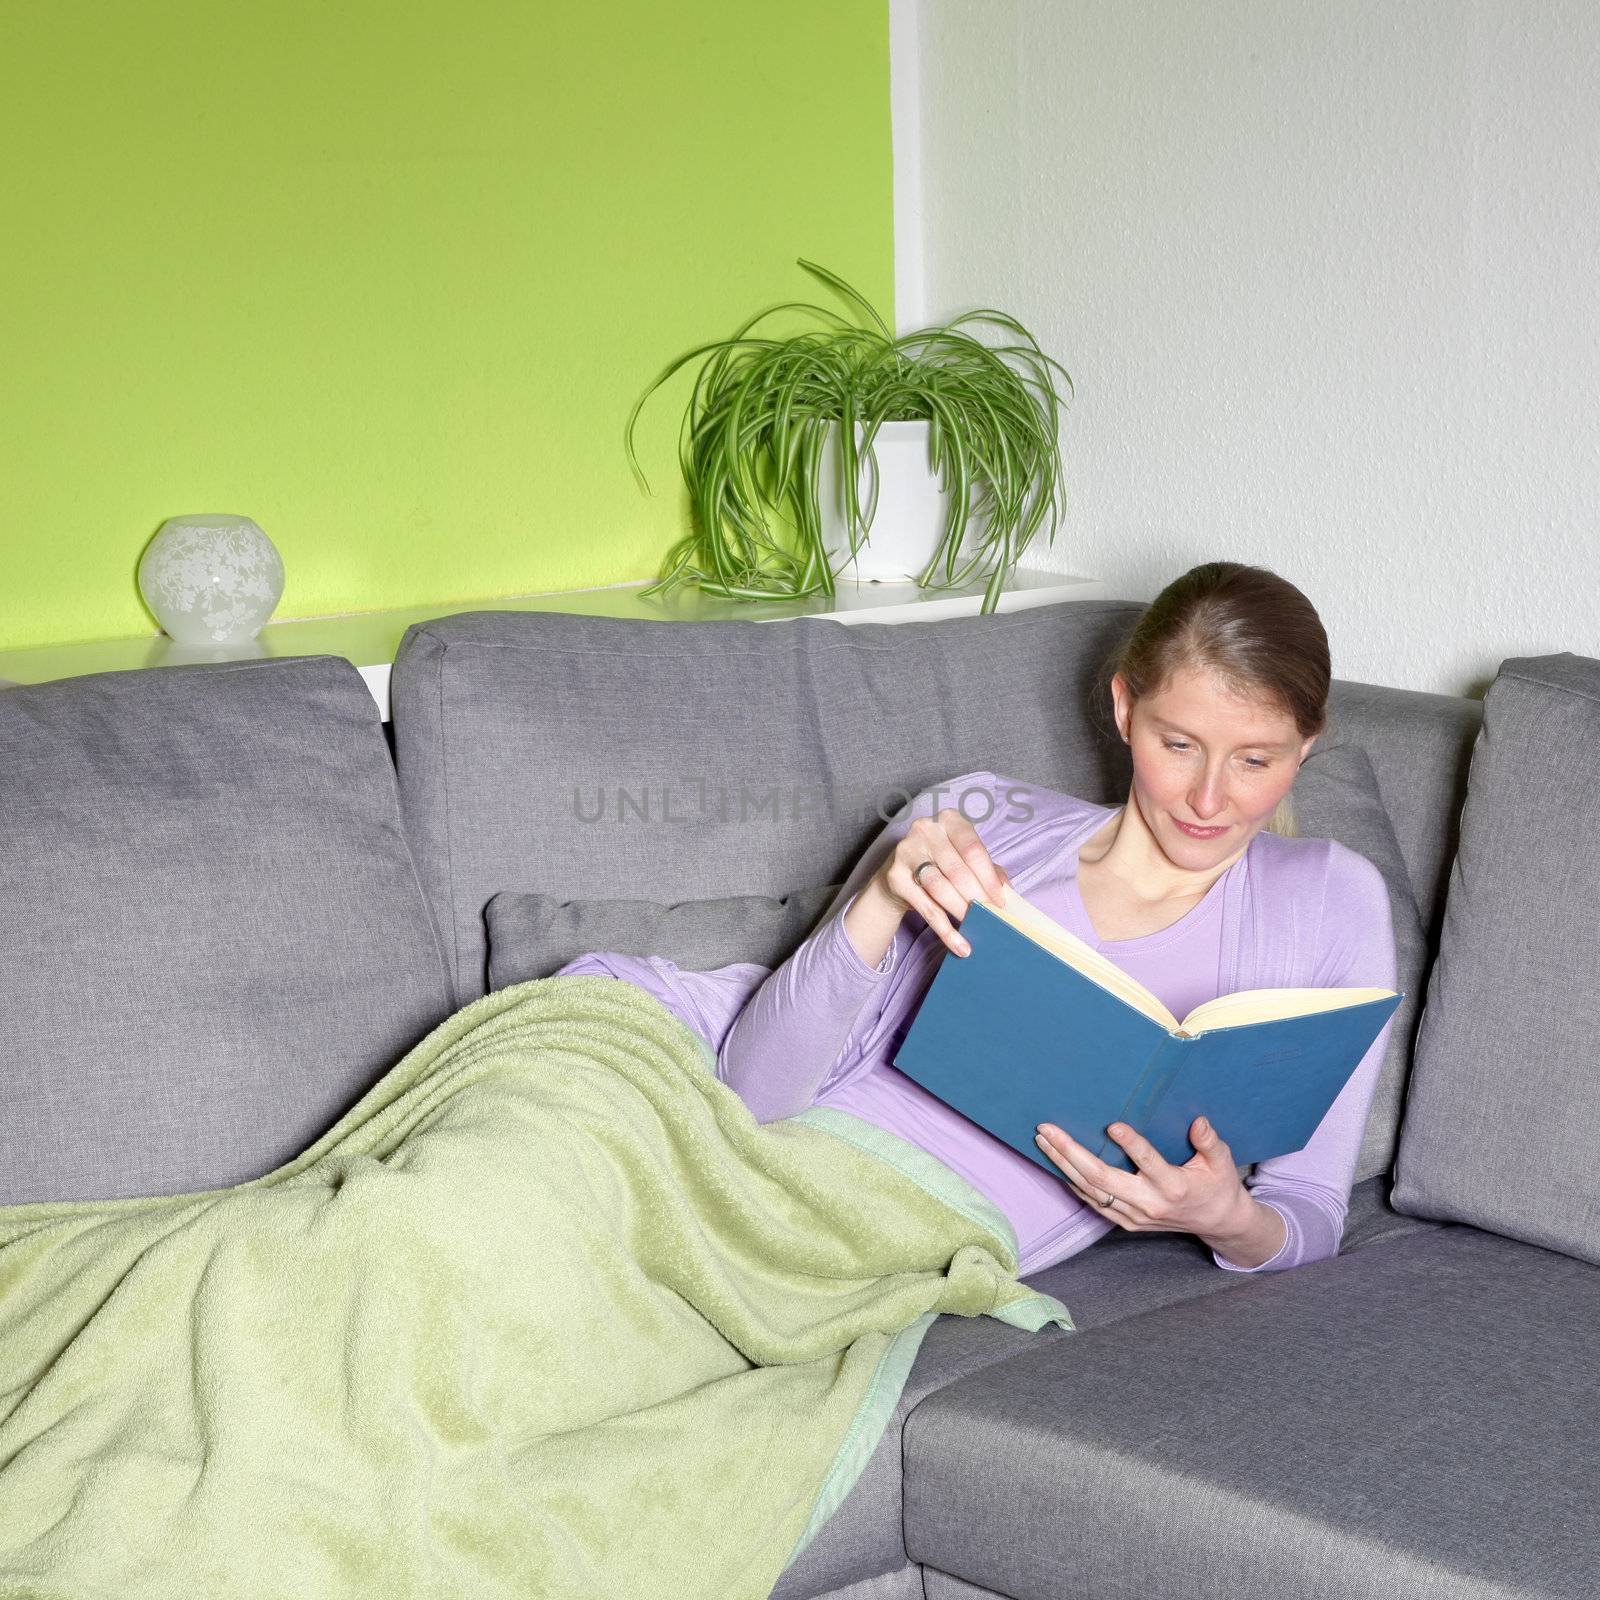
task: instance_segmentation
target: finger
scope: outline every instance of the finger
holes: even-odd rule
[[[987,892],[960,853],[954,848],[945,834],[939,832],[926,835],[923,841],[929,866],[920,876],[921,886],[932,893],[946,909],[958,918],[964,915],[973,900],[987,898]]]
[[[1035,1132],[1043,1137],[1046,1148],[1058,1162],[1086,1187],[1104,1195],[1109,1185],[1099,1184],[1099,1175],[1109,1169],[1086,1148],[1055,1124],[1042,1123]]]
[[[1069,1184],[1069,1189],[1085,1205],[1102,1216],[1126,1226],[1138,1220],[1132,1208],[1114,1197],[1112,1203],[1107,1204],[1105,1194],[1091,1194],[1075,1184]]]
[[[968,901],[979,897],[997,905],[1003,897],[1003,882],[1000,869],[992,859],[974,825],[957,808],[946,808],[938,813],[936,820],[945,830],[948,852],[941,851],[937,858],[947,877],[962,890]]]
[[[943,821],[924,817],[915,822],[901,847],[908,865],[907,879],[912,891],[901,895],[939,934],[948,947],[961,956],[970,953],[970,944],[952,925],[964,916],[973,897],[982,889],[950,841]],[[940,914],[932,917],[924,907],[936,904]]]
[[[1183,1180],[1150,1141],[1126,1123],[1116,1122],[1108,1126],[1107,1132],[1134,1162],[1140,1173],[1154,1185],[1159,1193],[1169,1197],[1183,1190]]]
[[[1053,1139],[1042,1128],[1035,1133],[1035,1143],[1045,1157],[1074,1185],[1081,1185],[1082,1179],[1071,1158],[1067,1153],[1054,1143]]]
[[[943,882],[935,865],[922,872],[920,882],[912,876],[922,862],[932,858],[912,852],[905,860],[897,856],[888,873],[889,889],[904,903],[918,914],[951,951],[960,956],[970,954],[970,945],[955,927],[951,916],[932,891]],[[943,883],[943,893],[953,895],[955,891]],[[963,902],[954,914],[960,916],[966,907]]]
[[[964,870],[950,859],[949,851],[930,844],[926,868],[918,873],[918,886],[935,900],[953,918],[958,920],[964,916],[973,896],[962,889],[955,876]]]
[[[922,818],[913,823],[904,845],[913,859],[912,870],[925,861],[931,865],[921,876],[923,886],[934,890],[935,896],[953,915],[962,916],[973,899],[999,900],[999,886],[989,887],[974,870],[973,861],[990,877],[996,871],[973,827],[954,808],[948,808],[933,818]],[[940,892],[936,883],[942,878],[948,892]]]
[[[1198,1154],[1211,1165],[1233,1167],[1231,1149],[1205,1117],[1197,1117],[1190,1126],[1190,1140]]]
[[[1098,1172],[1110,1169],[1086,1147],[1073,1138],[1057,1125],[1046,1122],[1038,1125],[1036,1132],[1043,1133],[1050,1143],[1064,1154],[1074,1167],[1092,1181]]]
[[[1114,1172],[1053,1124],[1042,1124],[1036,1135],[1036,1142],[1049,1159],[1098,1207],[1104,1209],[1104,1200],[1108,1193],[1130,1206],[1136,1204],[1139,1198],[1137,1189],[1128,1187],[1129,1174],[1116,1174],[1115,1181],[1104,1175]]]
[[[1081,1184],[1068,1179],[1069,1190],[1087,1207],[1101,1215],[1126,1227],[1134,1227],[1144,1222],[1144,1216],[1137,1206],[1112,1194],[1111,1203],[1107,1202],[1108,1190],[1092,1191]]]
[[[1127,1172],[1102,1160],[1053,1124],[1039,1125],[1049,1144],[1063,1149],[1064,1159],[1098,1206],[1109,1192],[1126,1211],[1143,1216],[1174,1198],[1174,1194],[1156,1186],[1144,1172]],[[1182,1184],[1180,1179],[1174,1187],[1181,1192]]]
[[[1034,1141],[1046,1161],[1051,1163],[1067,1182],[1067,1186],[1081,1200],[1090,1201],[1082,1176],[1068,1158],[1040,1133],[1034,1133]],[[1106,1190],[1102,1189],[1101,1194],[1106,1194]]]

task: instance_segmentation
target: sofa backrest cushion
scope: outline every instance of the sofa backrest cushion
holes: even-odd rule
[[[1398,985],[1405,998],[1389,1026],[1384,1065],[1370,1105],[1353,1181],[1387,1172],[1392,1165],[1411,1053],[1429,957],[1407,867],[1365,750],[1353,743],[1315,750],[1302,766],[1292,792],[1299,831],[1308,837],[1330,838],[1366,857],[1379,869],[1388,890],[1395,947]]]
[[[666,903],[734,895],[780,895],[838,880],[908,796],[950,775],[979,769],[1025,773],[1034,781],[1098,800],[1125,791],[1124,748],[1109,735],[1094,685],[1140,608],[1129,602],[1075,602],[971,618],[852,626],[820,618],[687,624],[548,613],[475,612],[412,626],[402,641],[391,679],[395,747],[406,819],[442,927],[462,1004],[486,991],[484,907],[501,890],[537,892],[563,899],[628,898]]]
[[[1595,1041],[1594,931],[1600,883],[1600,661],[1557,655],[1505,661],[1485,700],[1485,720],[1472,763],[1459,849],[1449,886],[1440,951],[1432,973],[1397,1154],[1394,1207],[1418,1216],[1462,1222],[1600,1263],[1600,1169],[1593,1160],[1592,1133],[1600,1124],[1600,1050]]]
[[[1369,758],[1410,875],[1423,928],[1431,948],[1436,945],[1473,743],[1482,721],[1482,704],[1476,699],[1419,692],[1338,679],[1331,688],[1328,727],[1320,746],[1359,745]]]
[[[374,701],[351,664],[327,657],[111,672],[0,692],[0,1102],[0,1203],[105,1199],[217,1188],[266,1174],[299,1154],[451,1008],[447,972],[401,827],[394,775]]]

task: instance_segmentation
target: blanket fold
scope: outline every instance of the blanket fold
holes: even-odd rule
[[[439,1025],[306,1152],[274,1173],[230,1189],[148,1199],[0,1207],[0,1598],[203,1595],[220,1600],[301,1594],[402,1597],[762,1596],[844,1496],[891,1415],[922,1333],[938,1312],[1072,1327],[1065,1307],[1015,1281],[1015,1240],[1003,1217],[956,1174],[904,1141],[835,1112],[761,1126],[716,1075],[706,1044],[655,998],[612,978],[561,976],[494,992]]]

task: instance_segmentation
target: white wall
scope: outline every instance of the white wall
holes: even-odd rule
[[[1064,428],[1070,523],[1028,563],[1105,578],[1112,592],[1145,598],[1194,561],[1222,556],[1270,565],[1307,590],[1328,623],[1338,675],[1456,693],[1480,690],[1503,656],[1565,649],[1600,656],[1600,22],[1596,0],[892,0],[897,179],[913,202],[897,206],[901,325],[988,303],[1015,313],[1071,371],[1077,394]]]

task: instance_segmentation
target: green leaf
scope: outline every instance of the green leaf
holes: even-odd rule
[[[845,313],[804,301],[779,301],[739,324],[729,337],[701,344],[664,366],[631,409],[623,431],[626,456],[642,491],[650,490],[635,448],[638,419],[646,402],[685,368],[698,363],[679,433],[678,454],[695,526],[670,546],[654,589],[688,581],[737,598],[831,596],[835,577],[825,554],[818,494],[822,451],[836,423],[843,477],[849,562],[869,537],[875,506],[861,503],[860,478],[874,482],[877,432],[885,421],[920,420],[929,423],[928,462],[950,491],[950,509],[938,548],[917,581],[942,588],[986,573],[984,611],[990,611],[1008,573],[1046,520],[1052,542],[1067,510],[1059,431],[1072,379],[1015,318],[989,307],[970,311],[943,324],[896,337],[868,299],[832,270],[801,258],[800,267],[844,301]],[[974,518],[983,519],[984,535],[958,565],[958,553]],[[764,330],[781,317],[811,324],[769,336]]]

